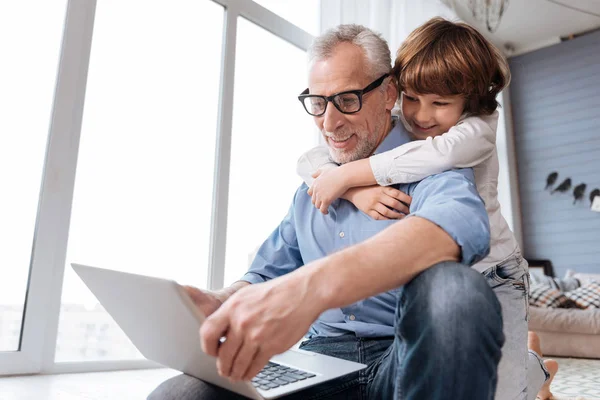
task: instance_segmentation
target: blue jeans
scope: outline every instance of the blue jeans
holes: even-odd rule
[[[359,338],[352,334],[335,337],[316,337],[304,341],[299,348],[366,364],[367,369],[312,387],[284,398],[289,399],[465,399],[494,400],[497,377],[497,370],[503,342],[501,307],[495,295],[481,274],[468,267],[452,262],[444,262],[430,268],[420,274],[400,289],[396,311],[395,336],[383,338]],[[186,375],[180,375],[163,383],[149,395],[149,400],[241,399],[240,396]]]

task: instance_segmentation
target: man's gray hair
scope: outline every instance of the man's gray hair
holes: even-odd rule
[[[353,24],[344,24],[328,30],[323,34],[315,38],[314,42],[308,50],[309,66],[318,61],[325,60],[332,56],[335,49],[338,45],[345,42],[353,44],[361,48],[365,54],[367,61],[368,69],[367,73],[373,80],[391,71],[391,57],[389,47],[387,43],[380,34],[373,31],[361,25]]]

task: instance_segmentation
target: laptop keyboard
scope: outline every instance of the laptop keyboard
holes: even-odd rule
[[[315,374],[281,365],[270,361],[252,380],[253,386],[262,390],[269,390],[292,383],[312,378],[316,376]]]

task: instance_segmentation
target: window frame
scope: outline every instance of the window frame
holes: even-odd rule
[[[22,374],[88,372],[161,367],[158,363],[147,360],[86,361],[78,362],[55,362],[55,352],[60,314],[61,300],[76,169],[97,0],[68,0],[44,165],[30,266],[28,287],[24,311],[20,350],[13,352],[0,352],[0,376]],[[306,52],[313,39],[312,35],[264,7],[250,0],[197,0],[214,2],[224,7],[224,12],[217,131],[208,273],[208,288],[215,289],[223,287],[225,262],[227,218],[231,148],[237,27],[238,17],[242,17]]]

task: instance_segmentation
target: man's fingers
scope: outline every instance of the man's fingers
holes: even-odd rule
[[[313,190],[312,186],[307,190],[307,194],[311,196],[312,196],[313,192]]]
[[[242,340],[239,336],[232,333],[229,333],[224,341],[218,349],[217,369],[220,375],[224,377],[229,377],[231,374],[233,364],[239,351],[243,344]]]
[[[406,205],[410,205],[412,201],[412,197],[408,195],[403,192],[392,187],[387,187],[384,189],[384,193],[406,204]]]
[[[237,354],[237,355],[233,361],[233,366],[231,370],[231,379],[236,380],[242,380],[249,370],[254,360],[257,355],[259,350],[258,346],[252,344],[248,342],[244,342],[244,345],[240,349]]]
[[[311,176],[316,179],[321,173],[321,170],[318,170],[311,175]]]
[[[260,351],[255,355],[254,360],[248,369],[247,372],[243,378],[246,381],[250,380],[258,374],[264,367],[268,363],[270,356],[263,351]]]
[[[200,338],[202,350],[206,353],[217,358],[220,344],[220,338],[225,335],[229,327],[229,322],[225,313],[224,314],[221,308],[204,321],[200,329]]]

